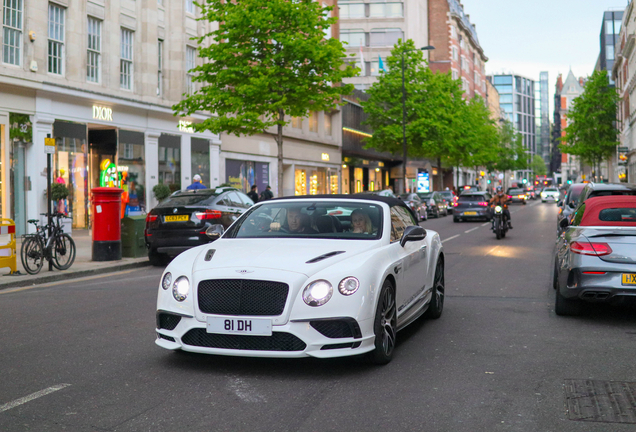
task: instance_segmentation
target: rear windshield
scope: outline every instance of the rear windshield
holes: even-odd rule
[[[515,194],[523,194],[524,192],[524,190],[522,189],[510,189],[507,193],[512,195]]]
[[[604,209],[600,211],[599,216],[599,221],[614,222],[629,222],[636,223],[636,208],[613,208],[611,209]]]
[[[482,195],[461,195],[458,200],[460,202],[478,202],[485,201],[485,197]]]
[[[452,198],[452,192],[440,192],[440,193],[443,197],[449,199],[447,198]]]
[[[214,199],[218,196],[218,194],[202,193],[188,193],[186,194],[182,194],[174,195],[169,197],[163,201],[157,206],[158,208],[167,207],[192,206],[195,205],[210,205]]]
[[[542,191],[547,192],[558,192],[558,190],[554,188],[546,188]]]
[[[431,198],[433,194],[431,193],[418,193],[417,195],[422,199],[427,199]]]

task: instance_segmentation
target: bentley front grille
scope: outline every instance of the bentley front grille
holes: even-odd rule
[[[202,280],[198,286],[198,304],[201,311],[208,314],[242,316],[277,316],[282,314],[288,297],[289,286],[285,283],[269,281],[236,279]]]

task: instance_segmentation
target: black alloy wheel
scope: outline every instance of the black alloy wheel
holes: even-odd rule
[[[432,295],[429,307],[425,313],[425,317],[431,319],[437,319],[441,317],[443,311],[445,294],[444,262],[441,255],[438,259],[434,278]]]
[[[397,331],[397,312],[395,290],[392,283],[388,279],[384,282],[379,298],[374,323],[375,345],[375,349],[369,353],[369,358],[372,363],[379,365],[383,365],[387,364],[391,361],[395,347]]]

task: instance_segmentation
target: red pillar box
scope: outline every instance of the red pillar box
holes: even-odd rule
[[[121,199],[122,189],[110,187],[100,187],[91,189],[92,237],[92,261],[109,261],[118,260],[122,259],[121,244]]]

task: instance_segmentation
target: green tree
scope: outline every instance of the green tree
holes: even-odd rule
[[[202,122],[192,125],[195,131],[224,132],[238,136],[264,133],[273,135],[278,147],[278,195],[283,195],[283,127],[294,117],[306,117],[309,111],[329,110],[339,103],[342,95],[352,92],[353,85],[340,85],[342,79],[355,76],[358,70],[344,63],[346,53],[339,39],[325,38],[325,32],[337,19],[327,17],[333,7],[322,7],[320,3],[310,0],[243,0],[236,2],[221,0],[207,0],[200,4],[202,19],[218,25],[218,29],[194,39],[198,44],[198,55],[206,61],[193,69],[195,82],[201,83],[201,88],[174,106],[175,115],[189,115],[201,110],[215,114]],[[268,130],[274,126],[278,127],[276,134]]]
[[[532,172],[533,170],[534,175],[541,176],[543,176],[547,174],[547,170],[545,162],[543,158],[539,155],[534,155],[532,158],[531,166]]]
[[[513,171],[526,169],[528,164],[528,155],[524,148],[521,135],[516,132],[512,123],[506,120],[499,131],[497,156],[497,161],[489,167],[490,169],[499,171],[504,174],[504,179],[507,179],[507,171]]]
[[[446,142],[452,134],[452,123],[458,104],[463,104],[461,97],[461,87],[447,74],[434,74],[425,64],[422,52],[416,48],[412,40],[403,41],[399,40],[386,60],[388,68],[368,90],[369,100],[362,105],[367,116],[366,123],[374,129],[373,137],[366,140],[366,147],[395,154],[402,154],[403,136],[402,73],[402,56],[404,56],[404,84],[406,95],[406,123],[407,157],[435,157],[440,158],[446,154],[443,150]],[[440,180],[443,171],[439,168]]]
[[[615,125],[617,110],[617,105],[620,99],[615,88],[610,87],[607,71],[595,71],[586,84],[583,94],[574,100],[572,106],[569,110],[567,115],[570,124],[565,129],[566,136],[562,139],[561,152],[580,156],[584,162],[591,164],[597,174],[599,171],[600,163],[614,153],[619,142],[618,137],[618,131]]]

